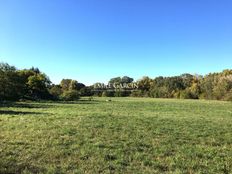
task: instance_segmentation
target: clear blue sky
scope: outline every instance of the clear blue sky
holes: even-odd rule
[[[20,68],[29,68],[32,66],[38,67],[49,76],[53,82],[58,83],[63,78],[72,78],[77,80],[86,84],[91,84],[95,82],[107,82],[111,77],[127,75],[137,79],[146,75],[152,78],[161,75],[165,76],[178,75],[184,73],[192,73],[205,74],[209,72],[220,71],[224,69],[232,68],[232,0],[226,0],[108,0],[0,0],[0,62],[6,62]]]

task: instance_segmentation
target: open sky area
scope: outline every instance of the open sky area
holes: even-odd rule
[[[223,70],[232,68],[232,0],[194,0],[190,1],[186,0],[0,0],[0,62],[6,62],[19,68],[29,68],[33,66],[38,67],[49,76],[52,82],[59,83],[62,78],[72,78],[89,85],[95,82],[106,82],[113,77],[126,75],[138,79],[144,76],[148,76],[152,78],[159,76],[168,76],[179,75],[183,73],[191,73],[206,74],[210,72],[218,72]]]

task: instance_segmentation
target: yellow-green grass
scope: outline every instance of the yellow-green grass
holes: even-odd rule
[[[73,103],[64,103],[42,102],[38,103],[30,102],[25,102],[2,104],[0,108],[0,173],[113,173],[208,173],[232,173],[232,102],[191,100],[157,99],[135,98],[112,98],[110,102],[105,98],[96,98],[89,102],[87,98]]]

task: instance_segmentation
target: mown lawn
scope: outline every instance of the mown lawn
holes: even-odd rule
[[[207,173],[232,173],[232,102],[163,99],[119,98],[112,98],[112,102],[107,102],[105,98],[95,98],[94,101],[82,100],[75,103],[23,103],[23,102],[0,105],[0,173],[112,173]]]

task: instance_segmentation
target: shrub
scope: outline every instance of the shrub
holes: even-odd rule
[[[49,93],[54,97],[52,98],[56,100],[59,99],[62,94],[62,89],[57,85],[55,85],[49,89]]]
[[[232,101],[232,88],[224,98],[224,100],[228,101]]]
[[[102,93],[102,97],[114,97],[114,91],[105,91]]]
[[[61,94],[61,99],[65,101],[75,101],[80,99],[80,95],[78,91],[74,90],[71,90],[63,92],[62,96]]]
[[[80,95],[83,96],[92,96],[94,94],[92,90],[90,90],[92,89],[88,87],[84,87],[80,89]]]
[[[141,90],[135,90],[131,92],[130,96],[133,97],[142,97],[143,95]]]
[[[180,92],[180,99],[191,99],[192,98],[190,90],[187,89]]]
[[[125,97],[130,95],[130,92],[129,91],[121,90],[116,90],[114,94],[115,97]]]

